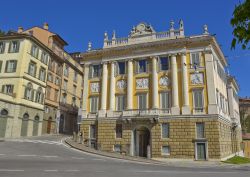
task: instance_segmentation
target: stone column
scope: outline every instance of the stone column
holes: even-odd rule
[[[85,64],[84,67],[84,72],[83,89],[84,87],[83,91],[82,100],[83,98],[82,107],[82,117],[85,118],[87,117],[87,110],[88,96],[89,84],[88,86],[89,74],[89,65]]]
[[[189,98],[188,85],[188,77],[187,68],[186,53],[182,53],[181,55],[181,59],[182,73],[182,84],[183,88],[182,86],[183,92],[183,99],[182,114],[186,115],[189,114],[190,114]]]
[[[133,109],[133,62],[134,61],[130,60],[128,62],[128,69],[127,84],[127,109],[129,110]]]
[[[102,85],[101,89],[102,87],[101,94],[101,111],[104,111],[105,113],[106,109],[107,95],[107,78],[108,74],[107,74],[108,72],[107,67],[107,63],[103,63],[102,79]]]
[[[178,69],[176,59],[176,54],[172,54],[174,55],[171,55],[171,69],[172,81],[171,79],[172,85],[172,104],[171,113],[174,115],[178,115],[180,114],[179,101],[178,84]]]
[[[216,94],[215,77],[214,65],[215,60],[213,58],[212,51],[209,50],[205,52],[205,63],[207,84],[208,103],[208,114],[218,114],[219,110],[218,109],[216,98]]]
[[[115,63],[113,62],[111,62],[111,66],[110,81],[110,101],[109,99],[110,109],[109,107],[110,111],[114,111],[115,109]]]
[[[152,87],[153,91],[152,94],[153,92],[152,108],[153,109],[158,109],[159,107],[159,103],[158,88],[158,80],[157,65],[157,59],[158,58],[154,57],[152,59]]]

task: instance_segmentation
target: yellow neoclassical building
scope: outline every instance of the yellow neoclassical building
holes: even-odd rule
[[[227,62],[214,36],[210,35],[205,24],[202,35],[186,36],[184,32],[184,25],[181,19],[177,30],[174,26],[175,22],[171,21],[169,30],[164,32],[156,32],[152,26],[145,23],[141,23],[134,27],[126,38],[117,38],[114,31],[110,40],[108,33],[104,33],[104,44],[102,49],[93,50],[90,42],[87,52],[74,55],[80,62],[84,69],[82,116],[81,130],[84,134],[85,143],[89,146],[105,151],[124,153],[128,155],[156,158],[186,158],[198,160],[223,159],[241,151],[240,146],[240,133],[241,129],[239,121],[237,99],[233,94],[232,90],[228,91],[228,84],[236,95],[238,91],[237,83],[231,78],[229,83],[226,72]],[[229,106],[229,101],[235,102]]]
[[[31,136],[41,135],[42,122],[44,110],[44,99],[48,66],[48,62],[50,58],[51,52],[49,49],[34,37],[26,34],[20,34],[13,32],[11,32],[6,35],[0,37],[0,89],[1,87],[0,96],[0,137],[10,138],[8,137]]]

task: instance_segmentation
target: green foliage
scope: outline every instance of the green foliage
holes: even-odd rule
[[[245,164],[250,163],[250,159],[248,158],[237,156],[235,156],[225,161],[223,161],[224,163],[237,164]]]
[[[0,29],[0,36],[6,35],[5,34],[5,32]]]
[[[231,49],[235,49],[236,43],[239,44],[241,44],[242,49],[247,49],[247,47],[250,40],[250,0],[245,0],[245,2],[240,4],[236,6],[234,11],[233,13],[233,17],[231,20],[231,24],[234,29],[233,32],[234,37],[231,44]],[[250,47],[248,47],[249,50],[250,48]]]

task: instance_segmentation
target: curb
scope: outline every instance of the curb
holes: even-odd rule
[[[76,147],[68,142],[67,141],[68,138],[64,140],[64,144],[65,143],[71,147],[72,148],[85,152],[106,157],[117,159],[126,160],[137,162],[149,164],[159,165],[163,165],[165,166],[169,165],[169,164],[153,160],[146,160],[131,158],[128,157],[130,156],[113,156],[108,154],[104,154],[100,152],[100,153],[94,151],[90,151],[86,149],[83,149]]]

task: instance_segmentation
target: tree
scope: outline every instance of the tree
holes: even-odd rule
[[[233,13],[233,17],[231,20],[231,24],[234,29],[233,28],[233,33],[234,37],[231,44],[231,49],[235,49],[236,43],[239,44],[241,44],[242,49],[250,49],[250,45],[249,47],[247,47],[250,40],[250,0],[246,0],[242,3],[241,3],[235,7],[235,9]]]
[[[5,34],[5,32],[0,29],[0,36],[6,35]]]

